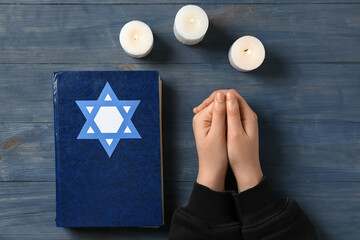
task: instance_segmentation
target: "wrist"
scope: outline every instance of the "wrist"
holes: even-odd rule
[[[238,192],[242,192],[254,187],[260,183],[264,177],[262,172],[260,168],[259,170],[248,172],[245,174],[235,174],[236,182],[237,182]]]
[[[203,174],[203,172],[199,171],[196,182],[204,186],[205,186],[214,191],[222,192],[225,191],[225,177],[226,173],[224,174],[220,173],[210,174],[209,173]]]

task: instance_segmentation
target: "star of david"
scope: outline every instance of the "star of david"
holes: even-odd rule
[[[75,101],[86,119],[86,120],[77,138],[78,139],[98,139],[110,158],[120,140],[121,139],[132,139],[141,138],[141,137],[133,124],[131,118],[140,102],[140,100],[119,100],[114,92],[108,82],[106,84],[97,100]]]

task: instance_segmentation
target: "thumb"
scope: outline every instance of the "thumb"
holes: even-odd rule
[[[213,103],[212,119],[210,132],[212,132],[216,134],[221,134],[225,133],[225,129],[226,111],[226,98],[223,92],[218,92],[215,98],[214,105]]]

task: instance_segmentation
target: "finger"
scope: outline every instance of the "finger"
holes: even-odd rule
[[[216,94],[219,91],[214,91],[212,94],[199,105],[193,109],[194,114],[196,114],[208,106],[214,101]]]
[[[242,96],[237,93],[237,98],[239,103],[239,107],[242,114],[242,119],[246,119],[248,117],[252,117],[253,111],[246,101]]]
[[[249,135],[250,136],[258,134],[258,129],[257,116],[255,113],[247,103],[244,98],[239,95],[238,98],[242,124],[244,129],[248,136]]]
[[[243,133],[244,131],[242,124],[239,106],[238,101],[235,94],[233,92],[229,91],[226,96],[226,104],[227,122],[227,126],[228,136],[230,136],[235,133]]]
[[[200,111],[204,108],[211,104],[215,99],[216,95],[219,92],[223,92],[221,93],[226,94],[227,90],[225,89],[221,89],[223,90],[217,90],[215,91],[206,99],[199,105],[193,109],[193,111],[195,114]]]
[[[221,92],[225,94],[229,91],[232,91],[236,93],[236,95],[240,97],[240,96],[236,91],[232,89],[233,90],[225,89],[221,89],[223,90],[219,90],[215,91],[206,99],[199,105],[193,109],[193,111],[195,114],[202,110],[202,109],[206,107],[214,101],[215,97],[218,92]]]
[[[214,103],[212,103],[210,104],[197,113],[198,114],[195,114],[200,116],[198,117],[204,121],[210,121],[211,123],[212,119],[212,111],[214,107]]]
[[[210,103],[209,105],[204,108],[196,114],[195,114],[194,118],[195,116],[196,118],[204,120],[209,121],[211,122],[212,118],[212,112],[214,103]]]
[[[229,89],[231,90],[226,90],[226,92],[232,92],[236,97],[238,101],[242,120],[245,119],[249,118],[250,119],[254,116],[254,112],[251,108],[247,103],[243,97],[235,90],[233,89]],[[221,91],[223,91],[222,89]]]
[[[218,90],[213,92],[208,98],[204,100],[201,104],[194,108],[193,109],[194,114],[196,114],[209,105],[214,101],[217,92],[223,92],[225,94],[230,91],[234,93],[240,104],[240,101],[244,101],[244,100],[241,96],[236,90],[232,89],[221,89],[223,90]],[[245,104],[247,104],[246,101]]]
[[[194,133],[195,133],[195,129],[200,129],[200,131],[196,131],[198,133],[200,133],[206,136],[208,133],[210,129],[212,120],[212,115],[213,103],[212,103],[194,116],[193,121],[193,125]]]
[[[216,95],[215,100],[213,105],[212,118],[211,127],[210,132],[212,132],[216,134],[224,134],[225,137],[225,131],[226,127],[225,123],[226,115],[226,98],[224,93],[220,92],[219,91]]]

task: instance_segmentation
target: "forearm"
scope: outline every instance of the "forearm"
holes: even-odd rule
[[[171,240],[185,239],[189,240],[196,239],[210,239],[237,240],[241,240],[241,225],[237,220],[236,209],[232,192],[220,192],[214,191],[198,183],[194,183],[194,187],[188,204],[186,207],[178,209],[173,215],[169,238]]]
[[[269,183],[265,178],[259,184],[252,188],[238,194],[234,195],[238,218],[242,225],[242,235],[244,240],[259,240],[263,239],[270,240],[284,240],[299,239],[313,240],[317,239],[313,225],[295,201],[289,198],[282,198],[276,195],[272,190]]]

